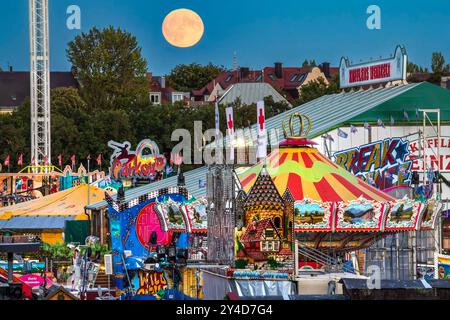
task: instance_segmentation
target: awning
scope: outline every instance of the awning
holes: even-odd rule
[[[49,216],[43,217],[33,216],[26,216],[24,217],[14,217],[9,220],[0,220],[0,229],[13,230],[47,230],[64,229],[65,221],[69,220],[70,221],[76,218],[72,216]]]

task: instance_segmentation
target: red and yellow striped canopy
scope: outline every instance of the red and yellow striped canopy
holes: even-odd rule
[[[248,193],[255,182],[265,161],[267,170],[281,195],[283,195],[286,189],[289,189],[295,200],[302,200],[306,198],[319,201],[328,202],[336,202],[343,201],[345,202],[363,197],[368,200],[373,200],[381,202],[395,201],[395,199],[383,192],[371,186],[360,179],[354,176],[343,168],[335,164],[313,147],[303,147],[291,147],[281,148],[273,152],[262,162],[246,170],[239,175],[240,180],[244,190]]]

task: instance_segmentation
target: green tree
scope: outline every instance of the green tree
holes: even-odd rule
[[[432,57],[431,68],[433,73],[438,74],[442,74],[445,70],[445,59],[441,52],[433,52]]]
[[[328,85],[322,77],[321,77],[301,87],[300,92],[300,97],[295,103],[299,104],[303,104],[325,95],[330,94],[337,93],[340,91],[339,78],[336,73],[329,81]]]
[[[74,67],[81,85],[81,96],[91,108],[128,108],[148,98],[148,81],[146,76],[147,62],[142,56],[140,48],[135,37],[128,32],[110,27],[100,30],[94,27],[87,33],[83,33],[68,44],[67,55],[69,61]]]
[[[168,84],[175,89],[181,91],[189,91],[194,89],[198,89],[204,86],[219,75],[220,73],[224,71],[224,66],[217,66],[210,63],[206,65],[201,65],[197,63],[193,63],[191,64],[182,64],[178,65],[173,69],[171,71],[167,78]]]

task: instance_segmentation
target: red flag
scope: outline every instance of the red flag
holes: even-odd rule
[[[100,166],[101,166],[102,159],[102,155],[100,153],[97,158],[97,165]]]
[[[62,154],[59,154],[58,157],[58,163],[59,167],[62,167]]]
[[[75,166],[76,159],[75,155],[72,155],[71,159],[72,165],[73,166]]]
[[[9,166],[10,159],[10,155],[7,155],[7,156],[4,162],[4,166]]]
[[[44,156],[43,163],[44,166],[47,166],[48,164],[48,156],[46,156],[48,155]]]
[[[23,155],[21,152],[18,158],[18,162],[17,163],[19,167],[22,167],[23,165]]]

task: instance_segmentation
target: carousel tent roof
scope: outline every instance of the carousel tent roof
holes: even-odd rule
[[[362,196],[368,200],[374,200],[382,202],[391,201],[395,201],[395,199],[362,181],[341,167],[335,164],[312,147],[290,147],[288,148],[281,148],[275,151],[268,156],[265,161],[266,169],[272,178],[279,193],[283,194],[288,188],[295,200],[302,200],[306,198],[313,200],[334,202],[355,200]],[[243,189],[248,192],[259,178],[263,163],[259,163],[245,171],[239,175]]]
[[[282,122],[289,115],[295,112],[308,115],[312,121],[312,127],[308,138],[314,138],[339,126],[350,123],[357,123],[367,116],[375,122],[382,114],[388,118],[382,120],[389,121],[389,116],[393,115],[397,123],[402,119],[404,109],[413,119],[416,109],[420,106],[439,106],[441,110],[441,122],[450,121],[450,91],[433,84],[423,82],[384,88],[376,88],[351,92],[345,92],[323,96],[266,120],[266,128],[269,133],[269,138],[272,143],[282,140]],[[206,188],[200,188],[198,181],[206,179],[207,167],[203,167],[184,173],[188,190],[194,197],[199,198],[206,195]],[[176,185],[178,177],[174,176],[167,179],[127,191],[126,196],[127,201],[156,190],[167,187]],[[257,134],[257,124],[247,128],[236,130],[237,137],[243,134],[246,139],[256,140]],[[105,200],[87,207],[96,210],[108,207]],[[275,138],[271,134],[277,128],[278,134]]]
[[[0,227],[16,224],[16,221],[22,225],[27,224],[31,225],[50,226],[61,226],[61,219],[54,219],[60,217],[67,218],[64,220],[84,220],[87,218],[84,212],[84,208],[87,204],[88,187],[85,183],[76,187],[30,201],[3,208],[0,209],[0,222]],[[104,190],[89,185],[90,191],[90,202],[92,203],[104,198]]]

